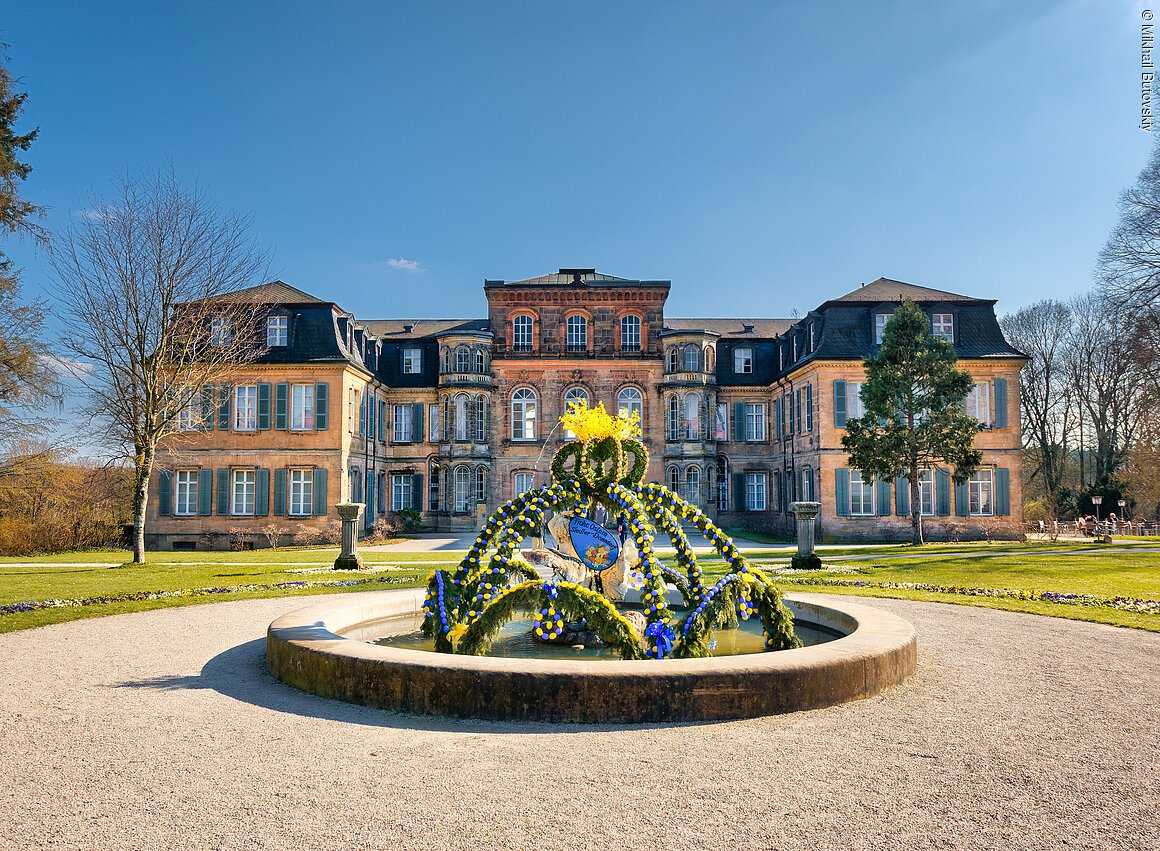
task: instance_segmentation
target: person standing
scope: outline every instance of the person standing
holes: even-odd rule
[[[627,536],[628,528],[628,516],[622,511],[617,518],[617,532],[619,536],[621,545],[623,547]]]

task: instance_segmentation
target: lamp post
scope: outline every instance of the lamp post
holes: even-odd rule
[[[1092,503],[1095,507],[1096,511],[1096,519],[1097,523],[1100,521],[1099,512],[1100,505],[1102,504],[1102,496],[1094,496],[1094,494],[1091,498]]]
[[[1120,520],[1126,520],[1125,514],[1126,504],[1126,500],[1122,498],[1118,500],[1118,505],[1120,509]]]

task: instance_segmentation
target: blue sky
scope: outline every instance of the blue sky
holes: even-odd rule
[[[515,279],[570,266],[593,266],[615,275],[673,280],[669,314],[785,316],[882,276],[1000,299],[1000,311],[1089,288],[1094,258],[1114,221],[1116,197],[1145,163],[1152,135],[1139,129],[1140,4],[1113,2],[644,3],[118,2],[82,3],[39,0],[7,8],[0,37],[10,44],[8,66],[29,93],[25,126],[40,126],[25,195],[51,208],[46,225],[63,228],[109,186],[114,173],[173,165],[183,181],[200,181],[222,205],[252,215],[256,240],[273,251],[276,276],[364,316],[483,316],[483,278]],[[6,250],[22,265],[30,294],[43,286],[46,263],[31,245],[9,241]]]

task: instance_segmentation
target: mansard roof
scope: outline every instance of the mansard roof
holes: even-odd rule
[[[591,287],[671,287],[671,282],[667,280],[643,280],[618,277],[599,272],[593,268],[560,268],[557,272],[530,278],[509,281],[488,279],[484,282],[485,289],[503,287],[578,286]]]
[[[984,300],[964,295],[899,281],[882,277],[860,287],[838,298],[828,301],[823,306],[839,302],[879,303],[884,302],[899,302],[904,298],[909,298],[917,302],[976,302]]]
[[[762,339],[773,338],[783,333],[791,327],[796,320],[787,318],[764,318],[760,319],[742,318],[672,318],[666,317],[664,321],[664,332],[697,332],[702,331],[729,338],[745,338]]]
[[[225,301],[251,301],[258,304],[330,304],[320,299],[280,280],[275,280],[269,282],[233,291],[220,297]]]
[[[360,324],[372,334],[381,338],[417,339],[455,333],[489,333],[489,323],[487,319],[416,319],[410,320],[380,319],[364,321]]]

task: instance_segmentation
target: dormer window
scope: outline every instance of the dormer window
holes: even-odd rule
[[[211,320],[210,337],[210,343],[214,346],[224,346],[230,344],[232,337],[232,330],[230,320],[220,317],[216,317]]]
[[[952,313],[936,313],[932,315],[932,332],[935,336],[945,340],[953,345],[954,339],[954,318]]]
[[[881,345],[883,341],[885,327],[892,315],[888,313],[879,313],[875,314],[874,329],[874,340],[876,345]]]
[[[520,315],[513,318],[513,332],[512,343],[513,351],[520,352],[531,352],[533,347],[533,322],[532,317],[525,315]]]
[[[402,370],[404,374],[419,374],[422,369],[422,349],[417,347],[408,347],[403,349],[402,356]]]
[[[269,316],[267,320],[267,345],[270,347],[278,346],[283,347],[288,345],[288,317],[283,315],[281,316]]]
[[[811,322],[809,326],[809,349],[812,353],[816,348],[816,323]]]
[[[749,347],[740,347],[734,349],[733,353],[734,359],[734,370],[735,374],[751,374],[753,371],[753,349]]]
[[[791,363],[797,362],[798,358],[798,337],[795,335],[792,339],[792,358]]]

